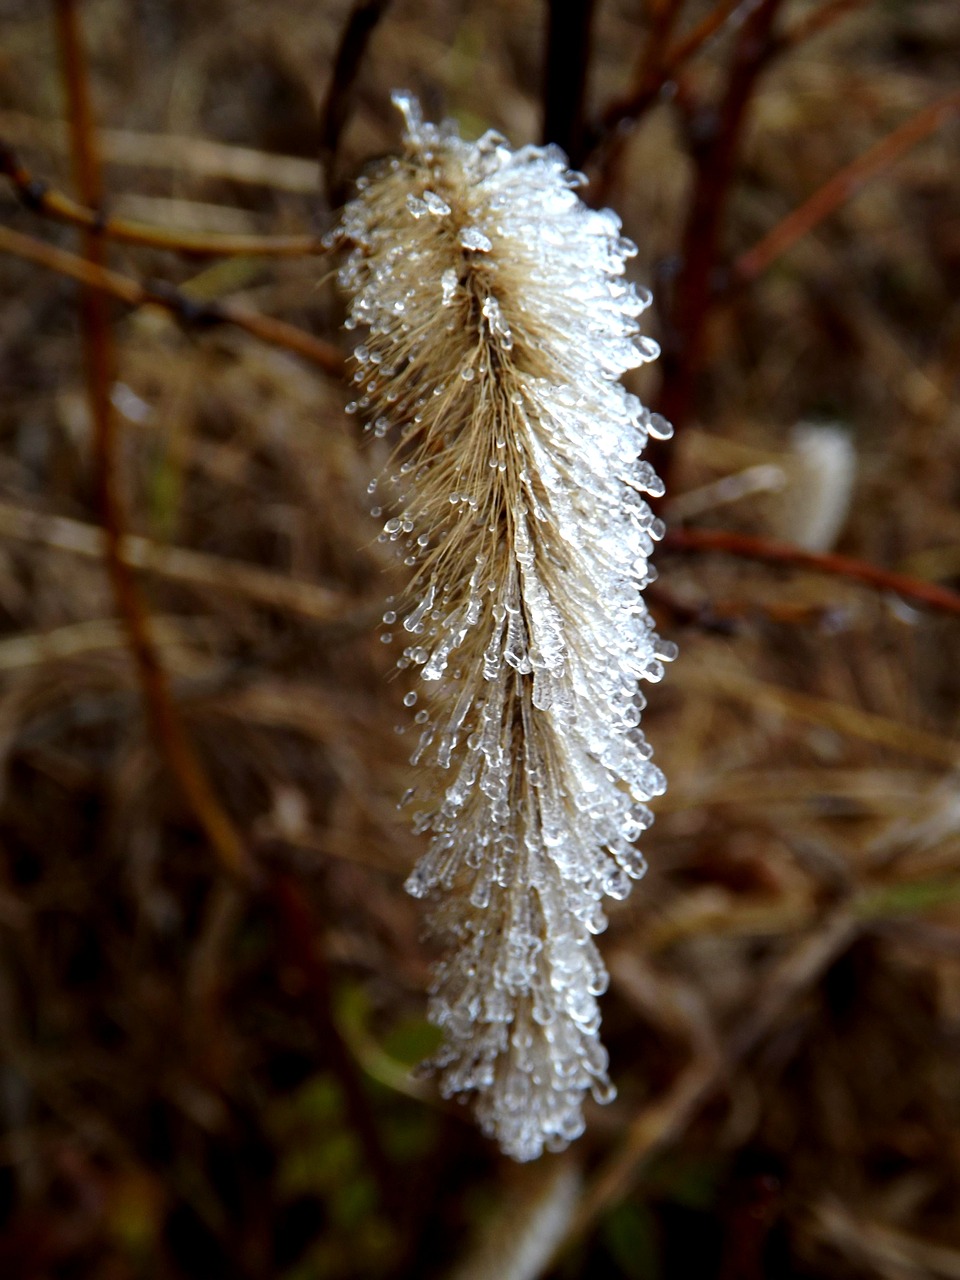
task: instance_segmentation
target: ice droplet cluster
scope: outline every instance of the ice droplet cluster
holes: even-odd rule
[[[340,275],[350,299],[347,327],[366,330],[355,351],[356,411],[378,437],[389,433],[397,445],[382,481],[383,539],[395,542],[412,575],[407,599],[384,615],[403,651],[398,664],[417,687],[415,827],[429,835],[429,848],[408,880],[408,891],[429,901],[431,927],[445,945],[431,991],[430,1016],[445,1034],[435,1062],[444,1095],[473,1095],[480,1126],[519,1161],[561,1148],[583,1131],[583,1096],[613,1097],[597,1004],[608,977],[593,938],[605,928],[603,897],[624,898],[646,864],[633,843],[652,820],[646,803],[665,788],[640,729],[640,681],[658,681],[675,648],[657,638],[640,591],[654,576],[647,560],[663,530],[641,495],[662,493],[661,481],[638,457],[649,435],[666,438],[670,427],[618,384],[622,372],[657,356],[656,344],[638,335],[637,318],[650,301],[623,279],[625,262],[634,252],[613,212],[587,209],[574,190],[582,181],[555,147],[512,149],[494,132],[467,143],[452,126],[425,123],[414,98],[393,95],[406,120],[403,155],[380,164],[345,210],[339,234],[352,245]]]

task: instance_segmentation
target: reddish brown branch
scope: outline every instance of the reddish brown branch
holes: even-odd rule
[[[157,739],[171,770],[223,868],[236,877],[249,878],[253,869],[242,839],[218,799],[186,733],[171,696],[166,674],[150,636],[148,612],[133,574],[121,553],[126,523],[116,473],[117,431],[110,395],[115,365],[107,297],[104,291],[86,284],[81,293],[82,328],[89,397],[93,422],[97,498],[104,537],[106,565],[140,680],[144,699]],[[75,176],[83,202],[94,209],[100,206],[102,187],[80,26],[75,0],[57,0],[56,13],[65,89],[68,102]],[[95,273],[104,273],[102,239],[94,228],[83,233],[86,266]]]
[[[623,127],[637,122],[657,100],[688,63],[743,7],[743,0],[722,0],[692,30],[669,50],[658,66],[641,61],[631,89],[623,96],[613,101],[587,132],[586,148],[587,158],[593,158],[598,149],[608,146]],[[771,42],[771,55],[788,51],[825,29],[848,12],[862,5],[863,0],[829,0],[826,4]],[[671,17],[678,16],[679,5],[670,5]]]
[[[168,311],[185,326],[207,328],[221,324],[228,324],[242,329],[263,341],[306,358],[334,377],[341,377],[345,362],[337,348],[291,324],[250,310],[232,302],[201,303],[166,282],[142,283],[87,259],[49,245],[44,242],[0,226],[0,250],[79,281],[93,291],[116,299],[131,307],[157,305]]]
[[[820,223],[858,193],[867,182],[881,172],[907,151],[941,127],[960,111],[960,91],[955,91],[924,108],[839,171],[802,204],[783,219],[753,247],[738,257],[734,266],[734,276],[743,281],[750,281],[762,274],[773,262]]]
[[[728,554],[769,564],[780,564],[859,582],[937,611],[960,617],[960,594],[935,584],[894,572],[848,556],[810,552],[793,545],[737,533],[702,529],[676,529],[667,534],[662,545],[666,551],[703,553],[714,552]]]

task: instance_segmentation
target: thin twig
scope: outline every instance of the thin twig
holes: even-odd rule
[[[269,236],[179,231],[112,217],[104,217],[94,209],[81,204],[33,175],[7,143],[0,138],[0,173],[9,179],[24,206],[34,213],[95,233],[100,237],[140,246],[167,250],[188,256],[251,256],[294,257],[324,253],[328,250],[319,237],[312,235]]]
[[[107,568],[140,679],[145,704],[167,763],[223,868],[232,875],[249,880],[253,865],[238,831],[216,795],[182,723],[170,693],[167,677],[151,636],[147,609],[133,574],[121,553],[125,521],[116,472],[117,426],[110,395],[115,363],[107,300],[103,291],[85,286],[81,294],[82,331],[93,428],[97,492]],[[76,0],[56,0],[57,31],[72,132],[75,177],[83,202],[94,210],[101,205],[102,186],[86,66]],[[84,233],[85,259],[90,270],[103,273],[103,242],[92,228]]]
[[[814,553],[792,545],[754,536],[719,530],[699,529],[675,529],[666,534],[663,545],[665,550],[681,552],[717,552],[771,564],[780,564],[855,581],[898,596],[931,609],[956,616],[960,614],[960,594],[941,586],[887,570],[856,558],[830,553]]]
[[[957,116],[960,111],[960,91],[955,91],[924,108],[835,174],[795,210],[785,217],[752,248],[739,256],[734,265],[734,276],[742,281],[750,281],[762,274],[768,267],[815,227],[858,193],[868,181],[888,167],[903,154]]]
[[[689,914],[672,914],[668,911],[649,924],[642,934],[641,945],[647,954],[662,954],[682,942],[701,936],[720,937],[725,935],[782,938],[815,930],[824,910],[805,893],[780,898],[720,904]],[[852,914],[874,933],[906,930],[913,917],[943,908],[953,907],[960,899],[960,876],[935,876],[914,880],[866,885],[858,889],[850,905]],[[951,937],[950,947],[960,946],[959,934]]]
[[[760,681],[736,665],[714,662],[709,666],[697,664],[687,669],[683,677],[684,690],[702,698],[714,694],[741,702],[752,713],[769,712],[780,719],[784,717],[826,728],[843,737],[852,737],[889,751],[934,762],[949,770],[956,770],[960,762],[960,741],[916,727],[903,721],[842,702],[793,690],[778,684]]]
[[[691,31],[669,50],[655,74],[638,74],[631,88],[626,94],[610,103],[598,121],[588,127],[585,148],[585,159],[595,159],[597,150],[608,146],[616,135],[622,133],[625,126],[635,124],[660,97],[693,57],[728,23],[744,10],[743,0],[722,0]],[[829,0],[825,5],[771,41],[770,57],[789,51],[825,29],[845,14],[862,5],[865,0]]]
[[[348,118],[358,73],[370,39],[392,0],[356,0],[342,33],[334,59],[329,88],[320,113],[319,132],[319,149],[322,195],[329,207],[335,207],[342,202],[342,184],[336,169],[341,138]]]
[[[892,1228],[885,1223],[854,1214],[833,1196],[827,1196],[809,1210],[809,1230],[828,1244],[832,1252],[837,1251],[852,1263],[858,1273],[890,1278],[923,1278],[930,1280],[960,1280],[960,1250]]]
[[[8,228],[0,226],[0,252],[6,252],[74,279],[96,292],[113,297],[131,307],[154,305],[164,308],[186,327],[208,328],[223,324],[241,328],[261,340],[306,358],[334,377],[341,377],[345,361],[336,347],[287,322],[255,312],[230,301],[198,302],[172,285],[158,281],[143,283],[94,262]]]
[[[217,796],[184,729],[150,633],[148,612],[125,555],[124,515],[116,487],[116,424],[110,398],[113,363],[106,295],[96,281],[84,290],[84,330],[94,427],[99,496],[106,561],[141,682],[144,697],[162,752],[223,868],[246,883],[255,882],[255,870],[245,842]],[[332,1015],[329,977],[316,939],[319,932],[303,892],[289,876],[277,875],[264,886],[264,894],[278,918],[283,938],[304,977],[313,1016],[320,1020],[330,1060],[343,1089],[350,1116],[387,1206],[395,1203],[393,1179],[355,1065],[340,1037]],[[75,159],[81,196],[92,207],[98,207],[100,188],[76,0],[57,0],[58,23],[70,109],[75,131]],[[101,277],[106,274],[102,260],[103,246],[95,231],[86,232],[87,267]]]

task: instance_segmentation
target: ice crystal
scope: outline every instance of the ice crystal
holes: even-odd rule
[[[520,1161],[563,1147],[583,1131],[583,1097],[612,1098],[597,1004],[608,978],[593,937],[604,929],[603,897],[623,898],[646,865],[634,842],[652,820],[646,803],[665,788],[640,729],[640,681],[658,681],[674,648],[656,636],[640,592],[654,574],[647,561],[663,529],[641,495],[662,493],[660,480],[638,456],[649,435],[666,436],[670,428],[618,383],[623,372],[657,355],[655,343],[638,335],[637,318],[650,301],[624,280],[625,261],[635,252],[612,211],[590,211],[572,190],[581,182],[558,149],[529,146],[513,151],[497,133],[464,142],[453,126],[425,123],[413,98],[396,94],[406,121],[403,155],[383,163],[345,210],[340,231],[353,246],[340,274],[350,298],[348,325],[368,331],[355,353],[361,408],[373,433],[395,432],[397,443],[384,490],[393,489],[382,537],[396,541],[413,574],[406,602],[397,606],[405,648],[398,664],[419,686],[415,829],[429,834],[429,847],[406,883],[409,892],[430,902],[430,924],[445,946],[432,986],[429,1015],[445,1034],[435,1066],[444,1095],[472,1095],[482,1129]]]

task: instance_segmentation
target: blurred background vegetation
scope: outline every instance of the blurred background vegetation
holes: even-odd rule
[[[553,6],[521,0],[374,0],[354,9],[339,0],[0,0],[0,804],[0,1276],[33,1278],[627,1277],[635,1280],[960,1277],[960,801],[957,790],[960,609],[960,167],[957,163],[960,8],[954,0],[612,0]],[[663,357],[633,388],[676,421],[677,439],[655,459],[670,482],[654,612],[682,653],[644,718],[671,785],[645,846],[652,869],[601,939],[613,981],[603,1009],[619,1100],[590,1114],[589,1133],[566,1155],[515,1168],[409,1069],[434,1043],[423,1014],[430,956],[401,883],[419,848],[395,804],[407,785],[405,718],[378,620],[401,578],[377,542],[366,487],[384,458],[342,411],[340,310],[322,237],[336,220],[329,204],[368,160],[397,146],[389,90],[408,86],[470,133],[497,126],[517,145],[549,131],[591,178],[587,199],[616,206],[639,250],[634,277],[652,286]]]

